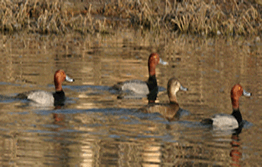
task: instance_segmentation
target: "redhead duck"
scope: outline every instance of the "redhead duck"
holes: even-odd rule
[[[239,100],[240,96],[244,95],[245,96],[251,96],[251,93],[246,92],[242,87],[240,84],[235,84],[237,85],[234,85],[231,91],[231,99],[233,110],[232,114],[231,115],[227,114],[217,114],[210,118],[202,120],[201,123],[205,124],[209,124],[213,126],[214,128],[223,130],[224,129],[237,129],[243,127],[243,123],[242,116],[239,109]]]
[[[18,94],[16,97],[20,99],[27,99],[32,101],[38,104],[46,106],[58,105],[62,105],[65,100],[65,94],[62,88],[62,82],[65,81],[72,82],[75,80],[67,76],[63,70],[57,70],[54,75],[55,93],[51,93],[46,91],[39,90],[35,90]]]
[[[186,91],[189,89],[185,88],[184,88],[178,80],[178,79],[174,77],[170,79],[169,80],[167,86],[167,92],[169,99],[170,102],[167,104],[150,103],[146,106],[138,110],[147,113],[159,113],[163,116],[169,121],[179,119],[179,117],[184,113],[182,112],[186,110],[182,110],[179,106],[177,99],[176,94],[179,90]]]
[[[158,64],[162,64],[165,65],[169,63],[163,61],[159,56],[157,53],[151,53],[148,60],[148,65],[149,77],[148,81],[135,80],[131,80],[123,82],[120,82],[113,86],[114,89],[122,91],[131,91],[135,94],[141,94],[146,95],[150,93],[152,91],[158,92],[157,82],[156,78],[155,69]]]

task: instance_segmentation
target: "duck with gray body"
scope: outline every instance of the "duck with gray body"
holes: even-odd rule
[[[128,80],[130,81],[126,81],[118,84],[118,86],[119,86],[121,87],[117,89],[119,90],[124,91],[130,91],[137,94],[149,94],[149,91],[148,86],[145,81],[137,80]]]
[[[146,95],[148,95],[150,92],[158,87],[156,78],[155,73],[155,69],[157,64],[161,64],[166,65],[169,63],[163,61],[159,56],[157,53],[153,53],[149,56],[148,63],[149,77],[148,81],[135,80],[131,80],[123,82],[120,82],[113,86],[113,90],[114,89],[121,91],[130,91],[135,94]]]
[[[202,124],[213,125],[211,126],[215,129],[224,130],[232,130],[240,128],[244,127],[243,126],[243,122],[242,115],[239,109],[239,98],[243,95],[248,97],[252,95],[252,94],[247,92],[243,89],[241,85],[237,84],[232,88],[231,93],[231,99],[233,110],[232,114],[231,115],[227,114],[217,114],[213,116],[210,118],[205,119],[201,121]]]
[[[213,115],[211,119],[210,118],[211,124],[212,124],[214,128],[223,129],[235,129],[239,127],[238,122],[233,115],[225,114],[215,114],[217,115]]]
[[[27,99],[39,105],[48,106],[58,105],[62,105],[65,100],[65,94],[63,90],[62,89],[62,83],[64,80],[68,82],[74,82],[74,79],[71,78],[67,76],[63,70],[57,70],[54,76],[54,81],[56,90],[57,91],[53,93],[41,90],[35,90],[22,93],[18,94],[16,97],[16,98],[23,99]]]

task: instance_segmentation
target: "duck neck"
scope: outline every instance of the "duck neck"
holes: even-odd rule
[[[239,97],[231,97],[231,99],[233,110],[238,110],[239,108]]]
[[[157,83],[156,76],[154,75],[151,76],[150,75],[147,83],[149,88],[149,90],[150,92],[156,88],[157,87]]]
[[[239,109],[239,97],[233,96],[231,96],[232,105],[233,109],[232,115],[237,119],[239,125],[242,121],[242,116]]]
[[[233,108],[233,110],[232,114],[236,119],[237,120],[239,125],[242,123],[242,116],[238,107],[237,109]]]
[[[149,90],[149,94],[147,96],[149,103],[154,103],[157,97],[158,91],[157,81],[155,75],[151,76],[149,76],[149,80],[148,78],[147,85]]]
[[[149,61],[148,66],[149,76],[155,76],[155,75],[156,71],[155,73],[156,65],[154,63],[150,63]]]
[[[169,94],[169,99],[171,104],[175,104],[174,103],[178,104],[178,103],[177,99],[176,94]]]
[[[62,90],[58,91],[57,89],[55,93],[59,94],[60,95],[64,95],[64,91]]]
[[[60,82],[55,81],[55,88],[56,92],[62,91],[62,83]]]
[[[64,104],[65,98],[65,94],[63,90],[59,91],[57,91],[53,94],[54,100],[55,98],[54,105],[57,106],[63,106]]]

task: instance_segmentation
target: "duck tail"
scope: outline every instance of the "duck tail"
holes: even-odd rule
[[[208,118],[206,119],[204,119],[200,122],[203,124],[208,125],[212,125],[213,121],[212,119]]]
[[[123,82],[119,82],[109,88],[111,90],[113,90],[122,91],[122,87],[124,83]]]
[[[23,92],[25,93],[20,93],[15,96],[16,99],[27,99],[29,93],[27,92]]]

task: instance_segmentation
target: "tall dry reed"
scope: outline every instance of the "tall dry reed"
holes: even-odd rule
[[[164,29],[180,33],[207,35],[241,35],[245,36],[250,35],[261,35],[262,29],[262,6],[259,0],[254,1],[244,0],[230,0],[226,1],[212,0],[167,0],[163,1],[159,0],[116,0],[110,3],[106,3],[97,10],[92,10],[92,5],[87,3],[85,8],[81,7],[75,8],[72,1],[54,0],[32,0],[16,1],[6,0],[0,2],[0,31],[3,33],[12,33],[18,31],[24,31],[34,33],[48,34],[49,33],[61,34],[69,32],[78,32],[83,34],[96,32],[105,33],[110,29],[123,28],[126,26],[148,30],[149,29],[158,32]]]

